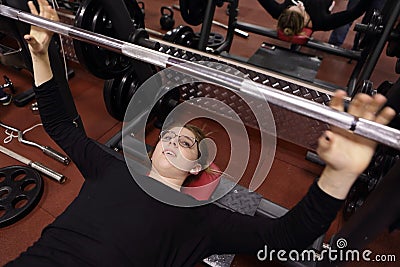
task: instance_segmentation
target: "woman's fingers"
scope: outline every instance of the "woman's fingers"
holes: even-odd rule
[[[49,19],[53,20],[54,21],[59,21],[59,19],[57,11],[50,6],[48,7],[50,15]]]
[[[380,94],[376,94],[370,99],[372,99],[368,104],[364,105],[364,109],[363,114],[359,117],[362,117],[368,120],[375,121],[377,113],[378,113],[386,102],[386,98],[382,95]]]
[[[32,51],[35,51],[40,50],[41,46],[41,45],[37,40],[36,38],[30,35],[25,35],[24,38],[25,39],[32,49]]]
[[[28,2],[28,6],[30,10],[30,12],[34,15],[39,15],[38,11],[37,11],[36,7],[32,1],[30,1]]]
[[[386,98],[381,94],[377,94],[372,97],[368,95],[364,94],[357,94],[351,102],[349,108],[348,112],[353,115],[359,118],[363,118],[369,120],[385,125],[389,123],[393,118],[396,115],[394,109],[387,107],[381,110],[386,102]]]
[[[357,117],[363,117],[364,113],[365,115],[366,107],[372,103],[372,97],[366,94],[359,93],[353,98],[350,104],[348,109],[348,113]]]
[[[345,91],[341,90],[337,90],[331,100],[329,105],[330,107],[343,112],[344,110],[344,99],[347,95]]]
[[[395,110],[389,107],[385,107],[376,117],[375,120],[376,122],[381,124],[386,125],[394,118],[396,114]]]

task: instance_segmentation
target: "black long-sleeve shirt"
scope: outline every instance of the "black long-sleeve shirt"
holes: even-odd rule
[[[75,163],[86,179],[78,196],[60,216],[52,223],[44,229],[39,240],[7,266],[58,266],[192,266],[209,255],[223,253],[256,253],[266,245],[270,248],[305,248],[326,231],[343,202],[326,194],[314,183],[302,201],[284,216],[278,219],[269,219],[238,214],[210,204],[191,208],[176,207],[161,202],[151,197],[138,186],[132,177],[125,163],[104,150],[93,140],[87,137],[82,127],[76,127],[73,117],[64,112],[63,100],[54,80],[50,80],[35,90],[43,124],[49,135],[59,144]],[[157,188],[177,199],[192,199],[191,197],[174,190],[151,178],[143,176],[138,178],[152,187]]]
[[[333,13],[329,12],[329,8],[334,0],[302,0],[306,11],[309,15],[312,23],[312,29],[315,31],[328,31],[350,23],[362,15],[366,10],[371,1],[372,0],[361,0],[352,8],[344,11]],[[286,0],[280,4],[273,0],[258,0],[265,10],[270,13],[273,18],[277,19],[284,10],[294,3],[290,0]]]

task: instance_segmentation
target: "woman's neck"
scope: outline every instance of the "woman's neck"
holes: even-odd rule
[[[166,177],[159,174],[156,170],[152,169],[151,170],[148,176],[162,183],[175,190],[180,191],[184,179]]]
[[[304,15],[304,27],[308,28],[312,28],[312,22],[310,17],[308,13],[305,10]]]

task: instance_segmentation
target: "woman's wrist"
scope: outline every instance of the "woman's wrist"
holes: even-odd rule
[[[53,74],[51,68],[49,57],[47,52],[42,54],[33,54],[32,52],[32,58],[34,77],[35,85],[38,86],[50,80],[53,76]]]
[[[31,52],[31,54],[32,60],[37,61],[47,61],[49,60],[49,56],[48,51],[44,51],[46,52],[39,53],[35,53]]]
[[[327,166],[322,173],[318,182],[318,187],[326,193],[338,199],[345,199],[351,187],[359,175],[350,172],[342,171],[335,170]]]

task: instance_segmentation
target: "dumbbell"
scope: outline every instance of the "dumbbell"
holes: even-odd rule
[[[12,94],[15,94],[16,92],[13,84],[11,80],[5,75],[4,76],[3,75],[5,82],[5,84],[1,85],[0,86],[0,90],[2,90],[6,88],[9,88]]]

